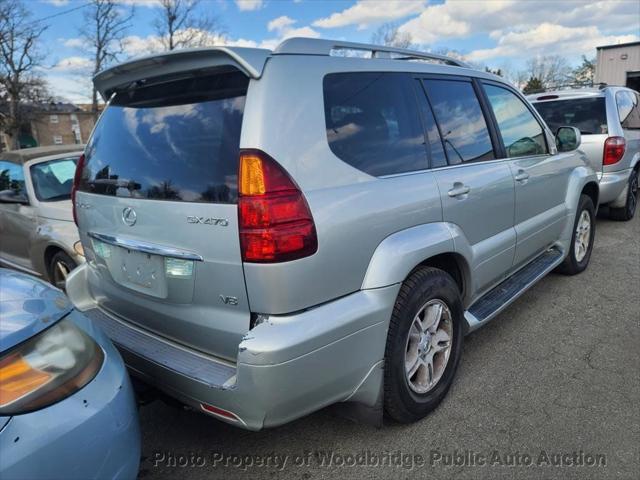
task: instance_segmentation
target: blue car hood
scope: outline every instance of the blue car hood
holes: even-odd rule
[[[72,307],[64,293],[41,280],[30,276],[5,269],[0,269],[0,352],[3,352],[24,341],[55,323],[71,311]]]

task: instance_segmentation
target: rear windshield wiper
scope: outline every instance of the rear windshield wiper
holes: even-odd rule
[[[128,180],[114,179],[97,179],[95,180],[90,180],[86,183],[91,186],[112,186],[118,188],[125,188],[129,190],[141,190],[141,184],[133,181]]]

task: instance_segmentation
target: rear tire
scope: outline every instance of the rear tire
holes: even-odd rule
[[[638,170],[636,169],[631,172],[628,184],[626,202],[624,207],[616,208],[609,208],[609,215],[611,219],[619,221],[630,221],[634,216],[636,211],[638,198]]]
[[[408,423],[419,420],[436,408],[446,395],[453,381],[462,351],[463,339],[463,308],[457,284],[449,274],[436,268],[424,267],[417,270],[406,279],[399,292],[390,322],[385,353],[384,382],[384,407],[386,414],[397,422]]]
[[[582,194],[579,203],[574,223],[570,249],[568,254],[561,265],[557,268],[557,272],[568,275],[574,275],[580,273],[586,269],[588,265],[592,251],[595,235],[595,209],[593,202],[589,196]]]
[[[62,251],[58,251],[51,259],[48,267],[50,283],[64,291],[65,287],[66,277],[72,270],[76,268],[77,264],[69,255]]]

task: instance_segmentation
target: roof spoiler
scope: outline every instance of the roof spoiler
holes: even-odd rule
[[[208,48],[187,49],[142,57],[110,68],[99,73],[93,78],[93,82],[103,99],[107,100],[117,88],[142,79],[174,74],[176,73],[220,66],[232,66],[238,69],[251,78],[257,79],[261,77],[267,58],[271,55],[271,51],[266,49],[234,47],[212,47]]]

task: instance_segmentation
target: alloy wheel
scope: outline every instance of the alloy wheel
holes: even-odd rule
[[[58,289],[64,290],[66,283],[66,279],[70,271],[70,269],[68,265],[62,261],[59,260],[54,263],[53,269],[53,283]]]
[[[581,262],[585,257],[588,251],[591,237],[591,218],[588,211],[583,210],[576,225],[574,246],[575,258],[577,262]]]
[[[406,378],[410,388],[418,394],[423,394],[435,387],[445,371],[452,350],[453,329],[451,312],[444,301],[434,298],[421,307],[413,320],[407,336],[405,352],[405,370]]]

